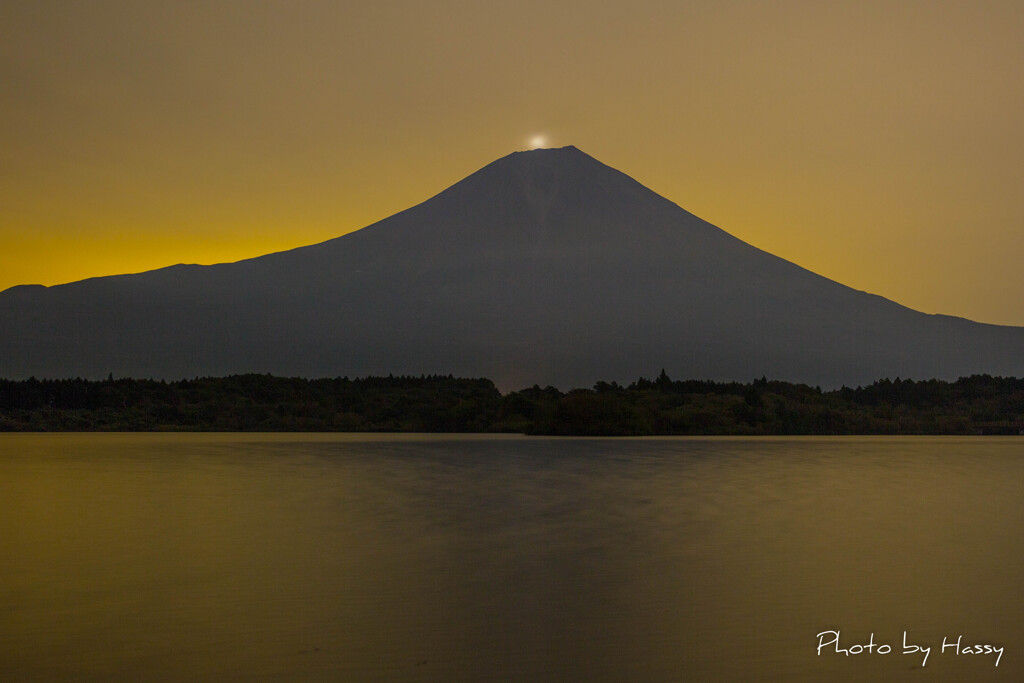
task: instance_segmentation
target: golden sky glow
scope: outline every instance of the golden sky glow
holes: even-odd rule
[[[1024,4],[1015,0],[804,2],[602,2],[598,0],[550,2],[388,1],[61,2],[13,0],[0,4],[0,289],[23,283],[50,284],[175,264],[231,261],[321,241],[359,228],[422,201],[494,159],[543,139],[548,146],[574,145],[747,242],[833,279],[927,312],[941,312],[993,323],[1024,325],[1024,77]]]

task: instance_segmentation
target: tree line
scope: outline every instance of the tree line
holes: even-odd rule
[[[592,388],[567,390],[537,386],[502,394],[490,380],[436,375],[309,379],[250,374],[167,382],[148,379],[0,380],[0,431],[333,431],[356,432],[504,432],[546,435],[693,435],[1024,434],[1024,379],[976,375],[955,381],[883,379],[868,386],[825,391],[817,387],[762,378],[749,383],[670,379],[663,370],[655,379],[641,378],[628,385],[598,381]]]

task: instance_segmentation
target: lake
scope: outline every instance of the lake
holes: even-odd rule
[[[14,681],[88,680],[619,681],[1024,680],[1024,497],[1024,438],[695,438],[573,439],[462,435],[166,434],[3,434],[0,445],[0,679]]]

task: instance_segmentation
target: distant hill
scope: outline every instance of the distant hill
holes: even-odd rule
[[[954,379],[975,374],[1024,376],[1024,328],[1003,327],[917,312],[885,299],[848,288],[746,244],[573,147],[514,153],[494,162],[423,203],[363,229],[323,243],[235,263],[210,266],[180,265],[139,274],[98,278],[52,287],[15,287],[0,294],[0,378],[143,376],[172,379],[256,372],[309,377],[442,374],[492,378],[503,391],[539,382],[565,388],[590,386],[597,380],[624,382],[665,368],[672,376],[747,381],[761,375],[826,387],[867,384],[883,377]]]

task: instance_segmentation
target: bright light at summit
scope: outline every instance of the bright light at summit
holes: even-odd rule
[[[529,141],[529,149],[535,149],[543,147],[547,144],[547,140],[546,136],[542,135],[536,135],[531,137]]]

